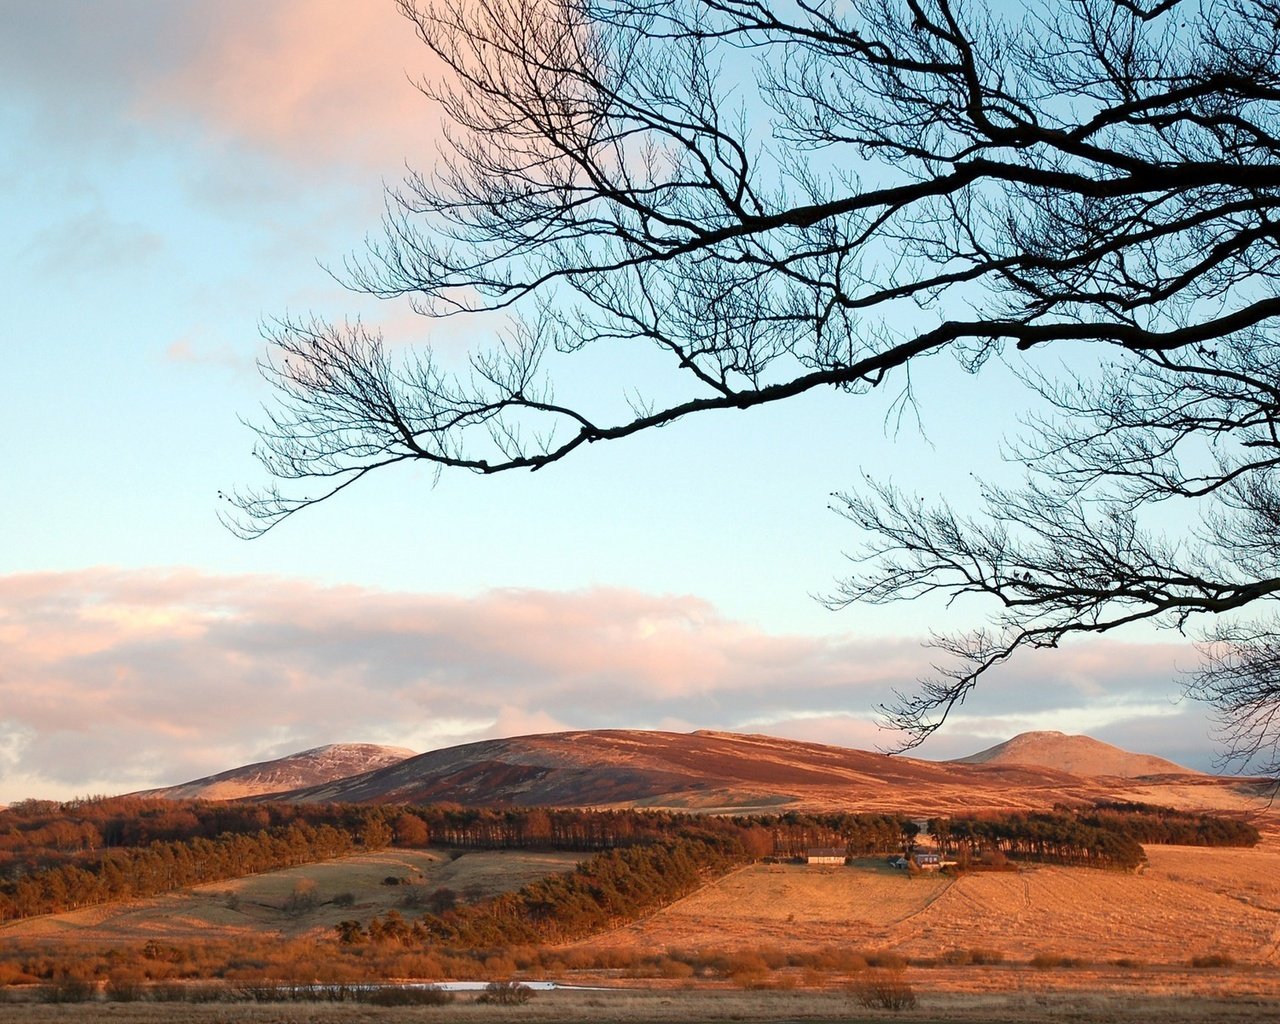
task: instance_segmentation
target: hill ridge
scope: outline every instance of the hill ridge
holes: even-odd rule
[[[1198,775],[1204,774],[1154,755],[1134,753],[1085,735],[1069,734],[1054,730],[1036,730],[1022,733],[976,753],[952,761],[958,764],[1020,764],[1054,768],[1085,777],[1110,776],[1129,779],[1173,774]]]

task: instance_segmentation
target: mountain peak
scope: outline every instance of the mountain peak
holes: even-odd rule
[[[1024,732],[996,745],[966,757],[954,759],[956,763],[1005,765],[1010,764],[1032,765],[1065,771],[1078,776],[1113,776],[1123,778],[1172,774],[1202,774],[1157,756],[1130,752],[1084,735],[1072,735],[1053,730]]]
[[[322,784],[397,764],[416,755],[415,751],[405,748],[365,743],[332,743],[293,753],[280,758],[255,763],[177,785],[149,791],[139,795],[176,799],[234,800]]]

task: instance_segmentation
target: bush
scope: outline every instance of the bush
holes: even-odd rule
[[[1228,954],[1218,953],[1193,956],[1189,964],[1194,968],[1223,968],[1235,966],[1235,959]]]
[[[526,985],[513,981],[492,982],[487,985],[483,993],[478,997],[477,1002],[489,1004],[508,1005],[521,1005],[528,1002],[534,995],[533,990]]]
[[[1086,962],[1081,959],[1050,952],[1038,952],[1029,960],[1031,966],[1042,969],[1061,968],[1071,968],[1085,966]]]
[[[658,958],[654,964],[654,971],[658,977],[672,979],[688,979],[694,976],[694,968],[690,964],[665,956]]]
[[[861,1006],[870,1009],[883,1009],[897,1012],[916,1008],[917,1001],[914,991],[899,971],[873,970],[853,980],[849,985],[849,991]]]
[[[135,1002],[144,998],[146,991],[141,974],[132,972],[122,973],[109,975],[104,987],[104,994],[109,1001],[116,1002]]]
[[[863,971],[869,966],[867,957],[860,952],[843,947],[827,947],[817,951],[806,960],[807,964],[817,969],[832,972],[846,972],[850,973]]]
[[[867,952],[864,956],[867,965],[874,968],[881,968],[893,971],[901,971],[909,964],[906,957],[896,952],[883,950]]]
[[[437,1006],[449,1004],[456,998],[453,993],[434,986],[412,987],[408,986],[388,985],[370,987],[359,1001],[379,1006]]]
[[[40,988],[38,996],[41,1002],[53,1004],[66,1003],[81,1003],[93,1000],[96,994],[96,986],[94,982],[83,977],[65,976],[53,980]]]

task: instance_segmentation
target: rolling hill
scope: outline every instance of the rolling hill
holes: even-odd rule
[[[1203,774],[1156,756],[1132,753],[1084,735],[1069,735],[1055,731],[1034,731],[1020,734],[1008,740],[967,757],[957,759],[952,763],[996,765],[1022,765],[1046,767],[1085,777],[1112,776],[1128,779],[1173,774],[1196,775]]]
[[[1256,804],[1260,782],[1194,773],[1159,758],[1129,753],[1087,738],[1031,733],[962,760],[939,762],[765,736],[706,731],[689,733],[631,730],[593,730],[533,735],[482,741],[413,755],[407,749],[338,743],[146,793],[167,798],[244,799],[296,802],[451,803],[474,806],[647,807],[706,812],[782,811],[786,809],[903,812],[927,816],[987,809],[1046,809],[1063,802],[1133,800],[1191,809],[1243,810]]]
[[[568,806],[635,806],[723,812],[793,808],[904,811],[926,815],[990,808],[1047,808],[1059,802],[1120,798],[1195,807],[1232,806],[1231,780],[1192,775],[1131,780],[1086,778],[1048,765],[937,762],[764,736],[702,731],[687,734],[652,731],[598,730],[547,734],[484,741],[429,752],[374,771],[276,794],[271,799],[307,802],[454,802],[465,805]]]

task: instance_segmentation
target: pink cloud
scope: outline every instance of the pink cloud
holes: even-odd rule
[[[369,740],[425,749],[483,738],[566,728],[688,727],[763,732],[865,748],[891,741],[875,726],[873,707],[926,669],[927,655],[913,640],[777,635],[726,618],[702,599],[611,589],[564,592],[501,589],[473,597],[387,592],[262,577],[97,569],[0,577],[0,635],[6,648],[0,683],[0,803],[26,795],[56,795],[166,784],[325,742]],[[1169,690],[1167,664],[1151,646],[1112,644],[1105,663],[1085,644],[1031,668],[1041,673],[1034,679],[999,677],[959,723],[968,753],[990,743],[968,743],[988,727],[1100,707],[1119,731]]]
[[[335,162],[383,168],[397,168],[406,157],[427,158],[439,133],[430,104],[409,84],[430,68],[433,59],[392,3],[353,4],[346,0],[277,0],[271,4],[194,6],[186,9],[184,24],[196,45],[183,64],[157,67],[155,76],[141,82],[134,100],[134,114],[145,119],[186,114],[218,137],[247,143],[299,162]]]

